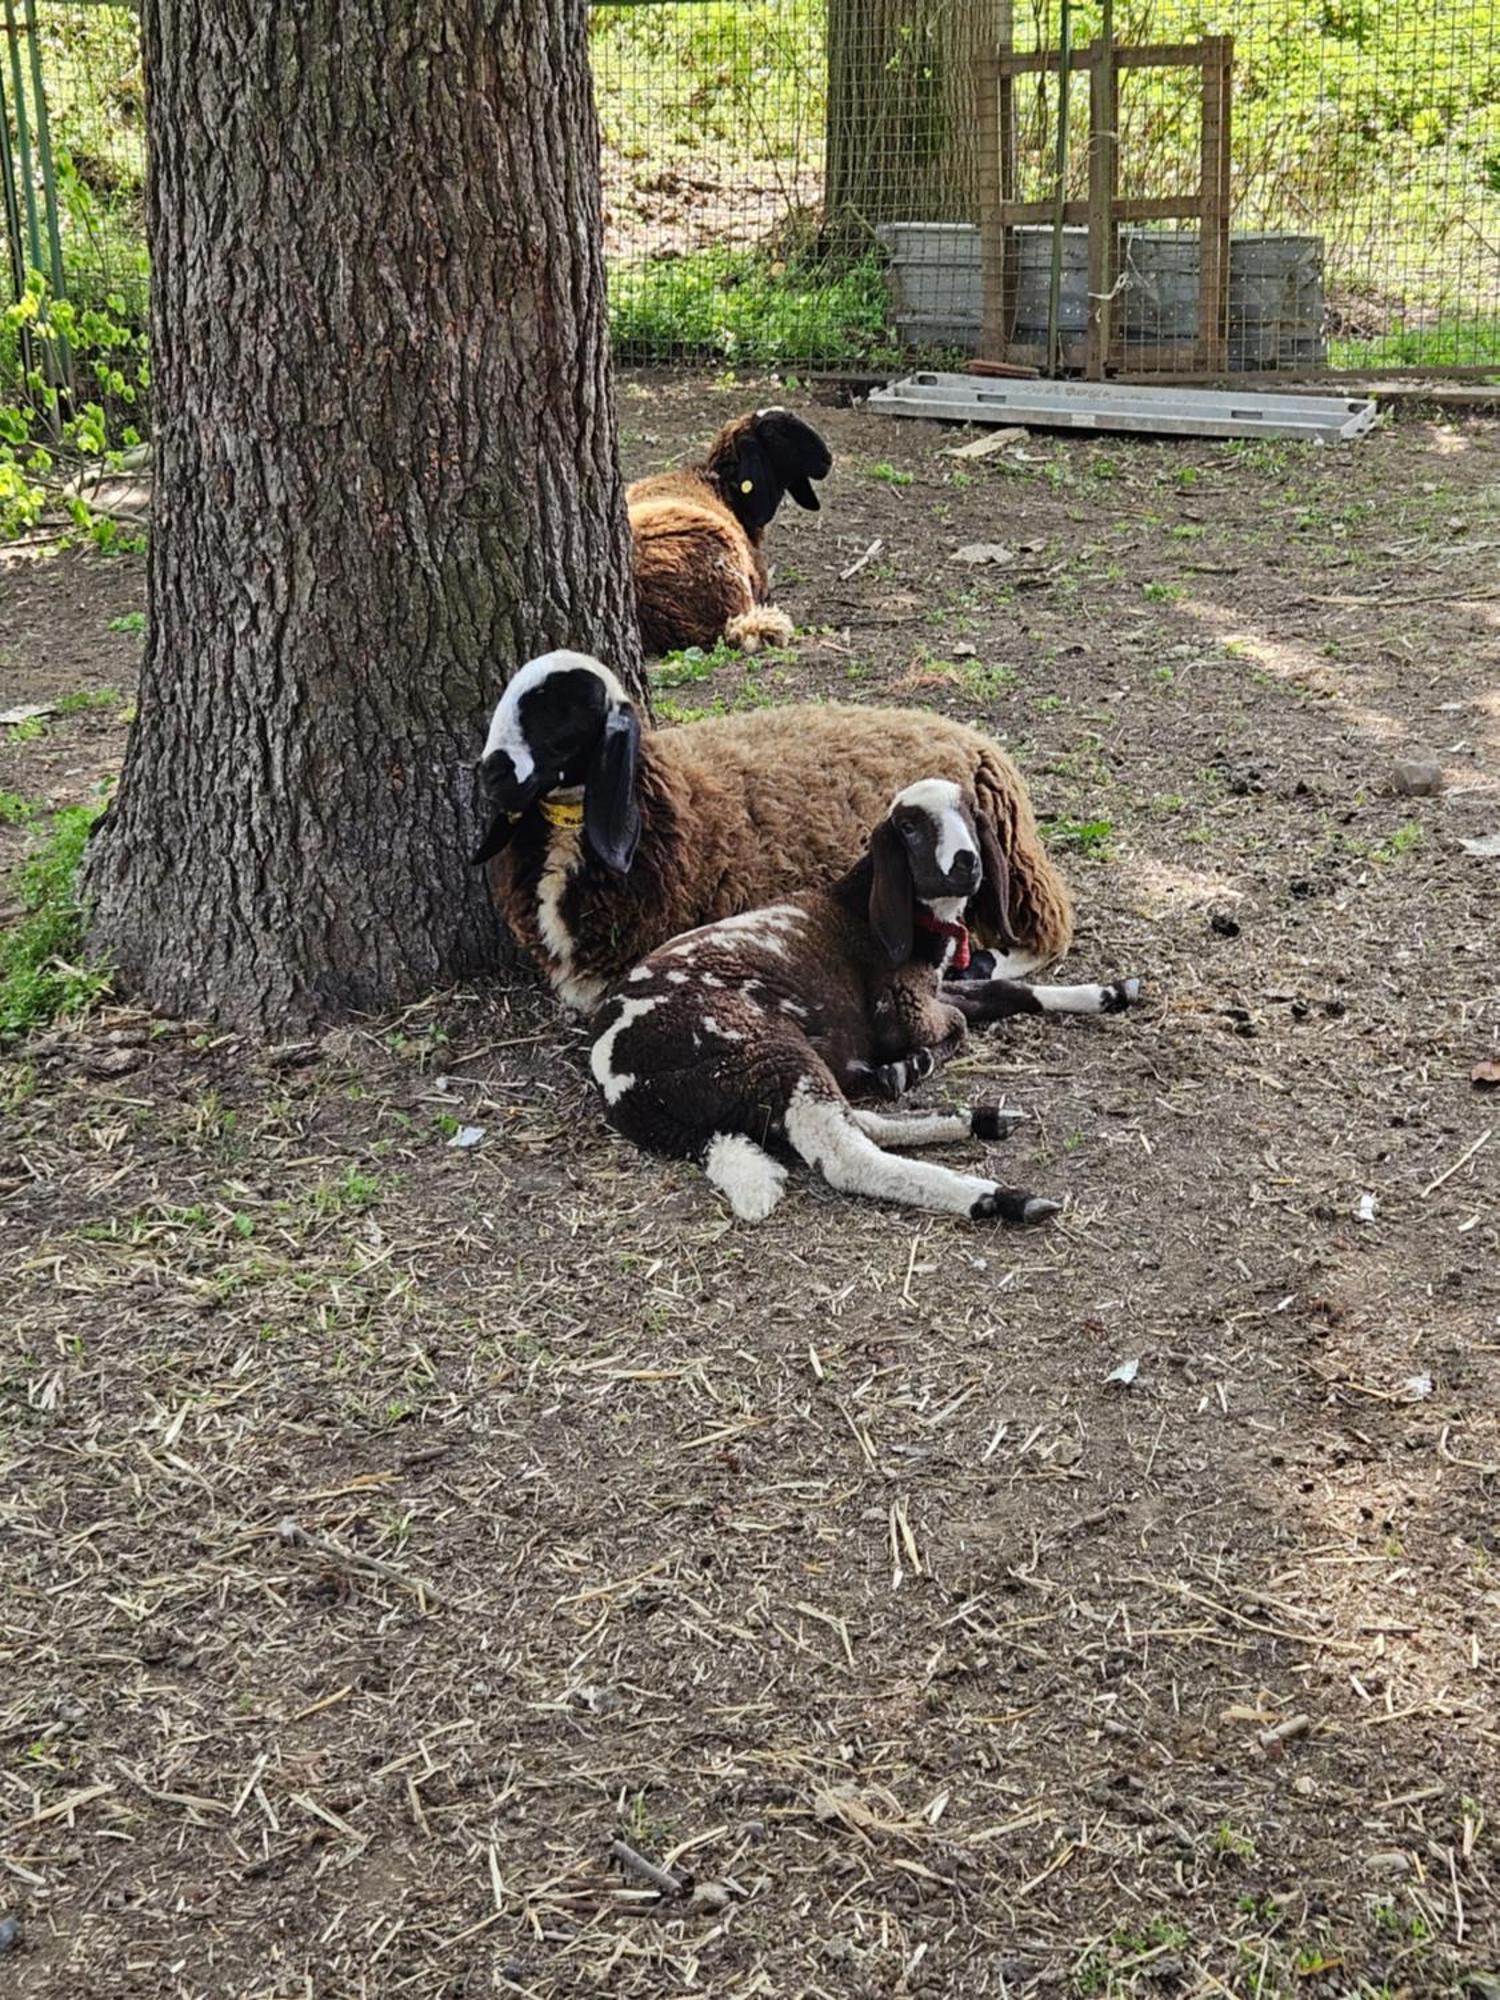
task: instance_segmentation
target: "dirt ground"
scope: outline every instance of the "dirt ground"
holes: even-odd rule
[[[923,703],[989,723],[1023,762],[1076,885],[1079,975],[1143,974],[1149,1001],[1118,1020],[1015,1024],[981,1041],[936,1095],[1004,1095],[1033,1120],[994,1160],[1011,1180],[1067,1199],[1058,1223],[1021,1233],[857,1205],[801,1180],[764,1228],[734,1224],[696,1170],[642,1159],[605,1134],[574,1033],[535,991],[463,993],[281,1051],[115,1008],[12,1049],[3,1066],[0,1207],[0,1916],[0,1987],[33,2000],[525,1995],[1079,1996],[1500,1994],[1500,1523],[1500,1097],[1470,1081],[1500,1050],[1500,864],[1458,844],[1500,828],[1500,426],[1410,417],[1349,450],[1039,438],[965,466],[950,432],[825,409],[837,464],[819,517],[786,513],[772,533],[782,599],[804,631],[788,657],[672,674],[674,711],[822,694]],[[0,571],[5,703],[118,690],[0,747],[0,788],[62,804],[118,764],[144,584],[140,562],[73,559]],[[662,465],[769,388],[632,378],[620,395],[628,469]],[[1392,796],[1392,759],[1426,750],[1445,767],[1441,797]],[[696,1889],[670,1900],[609,1857],[616,1838]]]

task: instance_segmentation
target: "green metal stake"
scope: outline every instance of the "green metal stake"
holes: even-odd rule
[[[1065,215],[1071,61],[1072,11],[1071,0],[1061,0],[1059,70],[1058,121],[1056,149],[1056,188],[1048,306],[1047,350],[1049,374],[1060,375],[1062,367],[1060,318],[1064,219]]]
[[[36,204],[32,165],[30,130],[20,49],[20,30],[12,0],[4,0],[6,33],[9,46],[21,187],[27,222],[28,269],[40,272],[44,269],[41,236]]]
[[[50,256],[53,296],[61,300],[66,294],[59,220],[60,210],[59,191],[50,138],[50,126],[41,64],[40,37],[36,0],[24,0],[27,31],[30,37],[30,55],[34,96],[33,106],[38,152],[42,176],[43,204]],[[66,339],[58,339],[55,350],[58,379],[70,392],[74,388],[71,349]]]

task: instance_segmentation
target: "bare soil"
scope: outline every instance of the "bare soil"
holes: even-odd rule
[[[1080,900],[1079,974],[1144,974],[1149,1002],[1118,1020],[1017,1024],[979,1042],[939,1094],[1006,1097],[1032,1116],[995,1165],[1067,1203],[1059,1223],[1029,1233],[959,1225],[842,1200],[802,1179],[764,1228],[735,1225],[695,1170],[641,1158],[606,1135],[588,1089],[583,1041],[536,991],[442,994],[406,1015],[273,1052],[117,1007],[10,1051],[1,1082],[0,1915],[0,1984],[30,2000],[521,1995],[1431,1995],[1499,1970],[1500,1100],[1469,1077],[1500,1054],[1500,865],[1458,845],[1500,825],[1500,428],[1411,418],[1349,450],[1040,438],[968,466],[945,455],[959,434],[827,409],[837,464],[818,518],[787,512],[772,531],[782,599],[803,630],[789,655],[674,677],[678,709],[825,694],[922,703],[987,722],[1009,741],[1053,820]],[[0,571],[6,701],[128,685],[141,565],[76,558]],[[620,390],[629,471],[666,464],[772,389],[633,377]],[[0,787],[60,804],[119,763],[119,709],[106,704],[0,748]],[[1426,749],[1445,767],[1441,797],[1392,796],[1392,759]],[[699,1889],[672,1900],[609,1858],[615,1838]],[[999,543],[1013,560],[970,568],[956,548]]]

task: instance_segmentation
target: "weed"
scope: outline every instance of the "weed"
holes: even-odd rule
[[[1387,841],[1373,849],[1372,858],[1378,862],[1388,863],[1421,849],[1426,841],[1425,827],[1418,821],[1407,821]]]
[[[1112,821],[1105,819],[1082,821],[1065,815],[1039,822],[1045,842],[1056,847],[1095,854],[1103,858],[1110,853],[1110,838],[1113,832]]]
[[[1226,1821],[1220,1824],[1214,1833],[1212,1847],[1216,1857],[1227,1860],[1248,1861],[1255,1859],[1256,1850],[1253,1838]]]
[[[712,650],[692,647],[668,653],[661,661],[648,669],[648,678],[653,688],[670,688],[704,680],[718,667],[744,660],[744,656],[721,640]]]
[[[122,697],[117,690],[110,688],[92,690],[79,690],[59,698],[53,706],[59,715],[69,715],[119,705]]]
[[[382,1190],[377,1178],[350,1167],[337,1182],[322,1182],[313,1190],[312,1207],[319,1216],[328,1217],[362,1212],[380,1198]]]
[[[1142,585],[1143,594],[1150,602],[1177,603],[1187,595],[1185,585],[1155,581],[1149,581]]]
[[[18,874],[23,914],[13,926],[0,933],[0,1038],[24,1034],[58,1017],[79,1012],[109,983],[106,972],[96,964],[81,963],[85,916],[77,895],[76,878],[89,832],[104,804],[102,800],[57,811],[38,850],[22,863]]]
[[[15,826],[29,825],[35,818],[38,809],[35,803],[14,792],[0,790],[0,824]]]
[[[866,470],[869,477],[879,482],[895,487],[904,487],[912,484],[914,475],[910,471],[896,468],[888,462],[882,461],[868,466]]]
[[[107,629],[113,633],[136,635],[144,635],[146,619],[144,611],[135,610],[112,619],[108,623]]]
[[[21,721],[10,726],[7,731],[6,741],[13,745],[40,740],[47,734],[46,721],[40,716],[29,716]]]

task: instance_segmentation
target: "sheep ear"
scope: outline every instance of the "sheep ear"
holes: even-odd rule
[[[640,817],[635,797],[641,728],[634,709],[626,703],[611,707],[585,781],[584,824],[588,845],[601,864],[617,876],[628,873],[640,838]]]
[[[983,871],[981,886],[972,900],[969,913],[976,926],[1008,951],[1020,948],[1012,926],[1010,910],[1010,872],[1008,862],[989,817],[980,814],[975,817]]]
[[[785,489],[770,456],[758,438],[748,433],[740,438],[731,457],[719,469],[719,479],[726,501],[748,533],[757,534],[771,523],[780,504]]]
[[[887,819],[873,832],[870,848],[872,868],[868,915],[871,931],[893,964],[903,964],[911,958],[913,946],[913,887],[909,867],[899,834]]]
[[[512,815],[502,812],[496,814],[481,844],[471,858],[471,865],[478,866],[489,861],[505,847],[512,835],[516,821]]]

